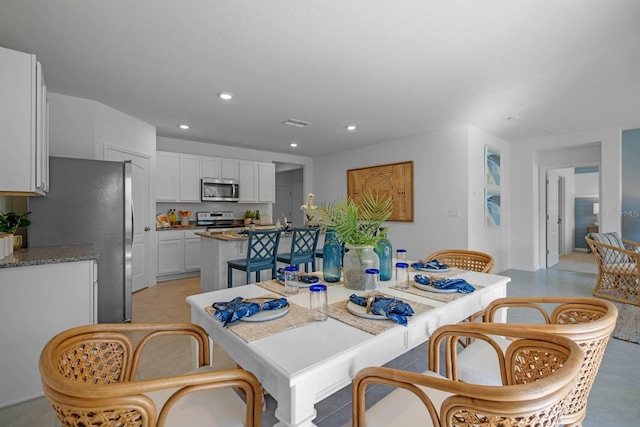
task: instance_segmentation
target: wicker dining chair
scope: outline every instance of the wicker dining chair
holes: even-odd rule
[[[193,426],[261,426],[261,385],[252,373],[239,369],[213,371],[208,365],[210,352],[208,335],[201,327],[187,323],[172,324],[101,324],[77,327],[60,333],[48,342],[41,353],[39,366],[44,392],[63,426],[144,427]],[[147,380],[135,380],[142,349],[154,338],[169,335],[190,336],[197,345],[196,370],[183,375]],[[234,388],[244,391],[245,404]],[[132,336],[142,336],[137,345]]]
[[[382,367],[366,368],[357,373],[353,381],[352,392],[353,404],[352,423],[353,427],[400,426],[475,427],[511,427],[530,426],[553,427],[559,425],[565,402],[565,398],[575,382],[584,358],[583,353],[578,344],[566,337],[532,330],[515,325],[501,324],[466,323],[443,326],[434,331],[429,341],[429,370],[423,373],[417,373]],[[444,351],[448,368],[451,362],[455,362],[456,342],[462,337],[471,337],[476,341],[484,340],[494,349],[506,378],[505,385],[492,386],[475,384],[452,379],[451,375],[440,375],[440,352]],[[381,384],[397,388],[366,410],[365,392],[369,384]],[[496,334],[513,338],[506,352],[494,344],[492,336]]]
[[[616,324],[618,310],[614,304],[608,301],[596,298],[566,297],[508,297],[495,300],[486,307],[484,319],[486,323],[496,325],[500,323],[492,323],[501,310],[508,309],[510,324],[517,323],[531,330],[555,334],[567,337],[578,343],[585,353],[584,359],[577,382],[569,395],[561,422],[566,426],[580,426],[585,416],[588,397],[601,363],[607,344]],[[460,380],[483,384],[497,385],[505,383],[505,374],[499,370],[499,366],[491,348],[485,342],[476,340],[457,353],[454,370]],[[496,337],[496,341],[503,349],[510,344],[509,339]]]
[[[492,271],[494,264],[494,258],[490,255],[482,252],[476,251],[456,249],[447,249],[434,252],[421,261],[425,263],[430,260],[437,260],[445,264],[450,267],[456,267],[462,269],[473,271],[488,273]]]
[[[594,296],[634,305],[640,306],[640,270],[638,266],[640,259],[640,243],[620,238],[617,233],[591,233],[585,238],[597,261],[598,267],[598,276],[593,292]]]

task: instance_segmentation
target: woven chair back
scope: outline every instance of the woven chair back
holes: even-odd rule
[[[596,298],[562,297],[524,297],[520,298],[510,297],[496,300],[489,304],[486,309],[486,320],[492,322],[501,309],[509,308],[512,314],[516,314],[515,309],[536,310],[544,320],[544,324],[525,324],[528,329],[547,332],[564,336],[577,342],[585,353],[584,361],[581,367],[578,379],[567,399],[562,422],[567,426],[580,424],[586,413],[587,400],[603,358],[607,344],[616,324],[618,310],[615,305],[610,302]],[[552,313],[547,311],[553,306]]]
[[[492,271],[494,264],[494,258],[490,255],[482,252],[467,250],[451,249],[447,249],[432,253],[428,257],[424,258],[423,262],[436,259],[450,267],[454,267],[466,270],[488,273]]]

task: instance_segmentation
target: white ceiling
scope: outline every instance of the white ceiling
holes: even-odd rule
[[[36,54],[42,65],[50,92],[92,99],[156,126],[157,135],[311,156],[315,156],[461,125],[471,125],[511,142],[543,136],[609,126],[640,127],[640,1],[631,0],[244,0],[0,0],[0,46]],[[282,125],[290,117],[313,123],[302,129]],[[233,101],[223,102],[216,95],[223,90],[235,94]],[[179,122],[192,126],[187,132],[177,128]],[[356,132],[345,131],[346,124],[357,124]],[[294,150],[288,145],[295,140],[300,146]],[[517,121],[506,120],[510,116],[521,116]]]

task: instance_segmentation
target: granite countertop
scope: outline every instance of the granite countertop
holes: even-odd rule
[[[21,249],[3,258],[0,258],[0,268],[20,267],[82,261],[91,260],[98,260],[98,255],[94,250],[92,245],[74,245],[72,246],[55,246],[47,247],[27,248]]]

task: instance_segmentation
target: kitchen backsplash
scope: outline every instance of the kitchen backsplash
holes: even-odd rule
[[[230,211],[234,212],[234,218],[239,219],[243,217],[246,210],[254,210],[259,209],[262,215],[272,215],[272,205],[265,203],[242,203],[220,202],[183,203],[169,202],[156,202],[156,215],[166,213],[171,209],[175,209],[176,213],[180,211],[191,211],[190,220],[196,222],[196,212],[223,211]]]

